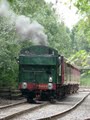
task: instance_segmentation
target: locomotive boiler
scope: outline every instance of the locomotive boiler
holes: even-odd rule
[[[50,47],[46,46],[38,45],[34,45],[36,46],[31,46],[28,48],[22,49],[19,56],[19,88],[24,96],[26,97],[28,102],[31,102],[36,99],[43,100],[48,100],[52,101],[54,99],[59,99],[66,95],[67,94],[76,93],[79,87],[80,72],[79,69],[72,65],[62,56],[58,53],[58,51]]]

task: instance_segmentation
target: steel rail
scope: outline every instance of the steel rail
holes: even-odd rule
[[[31,108],[30,108],[17,112],[14,113],[3,117],[1,118],[0,119],[1,120],[9,120],[15,117],[16,116],[23,114],[24,114],[30,111],[31,112],[45,106],[49,104],[47,101],[46,103],[38,105],[39,106],[35,106]],[[37,105],[37,104],[36,103],[36,105]]]
[[[90,120],[90,118],[85,118],[87,119],[83,119],[86,120]]]
[[[70,108],[69,109],[54,115],[48,117],[37,119],[40,120],[54,120],[63,116],[67,114],[73,110],[81,104],[90,94],[90,91],[87,95],[74,105]],[[86,119],[86,120],[90,120],[90,119]]]
[[[14,103],[6,105],[0,106],[0,110],[3,109],[15,106],[21,104],[26,103],[26,100],[23,100],[25,101]]]

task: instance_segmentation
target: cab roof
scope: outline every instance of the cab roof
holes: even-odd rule
[[[31,46],[27,48],[22,49],[20,53],[20,54],[27,55],[58,55],[58,51],[50,47],[41,45],[34,45],[36,46]]]

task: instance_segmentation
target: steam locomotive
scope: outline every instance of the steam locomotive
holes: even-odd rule
[[[36,99],[43,100],[48,100],[53,101],[53,99],[59,99],[61,98],[67,94],[76,93],[79,87],[80,72],[79,69],[74,66],[67,61],[66,58],[65,58],[58,53],[58,51],[50,47],[39,45],[34,45],[36,46],[31,46],[28,48],[22,49],[19,56],[19,88],[24,96],[26,97],[28,102],[31,102]]]

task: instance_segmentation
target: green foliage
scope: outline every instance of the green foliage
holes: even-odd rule
[[[90,71],[81,76],[80,85],[86,86],[90,86]]]
[[[63,53],[66,57],[70,57],[69,60],[78,65],[84,67],[88,65],[87,62],[87,57],[90,56],[90,26],[90,2],[87,0],[79,0],[75,1],[75,4],[76,6],[82,14],[82,18],[72,30],[73,31],[69,31],[68,27],[67,29],[63,22],[58,22],[58,18],[56,14],[55,16],[55,10],[52,10],[51,8],[52,6],[45,3],[44,0],[8,0],[10,4],[11,9],[18,15],[24,15],[29,17],[30,19],[30,21],[36,21],[42,25],[43,25],[45,29],[45,33],[47,34],[48,38],[49,46],[53,47],[58,50],[62,55]],[[15,87],[17,85],[18,73],[18,65],[16,62],[15,57],[18,57],[19,52],[21,48],[28,47],[32,44],[31,41],[28,40],[21,42],[21,38],[16,33],[14,24],[11,24],[8,18],[4,18],[0,17],[0,86],[11,86]],[[86,71],[85,74],[87,73]],[[70,0],[72,1],[74,0]]]
[[[6,87],[7,86],[12,86],[13,85],[15,87],[14,83],[15,84],[16,84],[16,80],[18,71],[18,65],[17,65],[15,57],[17,56],[17,52],[19,49],[17,44],[8,42],[7,40],[2,46],[0,43],[0,49],[1,47],[0,52],[0,82],[1,82],[0,86]]]
[[[51,5],[47,5],[44,1],[45,0],[39,1],[41,0],[26,0],[28,1],[24,0],[23,1],[21,0],[13,0],[13,2],[11,2],[12,8],[15,12],[16,13],[20,15],[21,14],[25,15],[29,17],[30,17],[31,21],[34,20],[38,21],[41,25],[43,25],[45,29],[45,33],[46,33],[48,37],[48,41],[50,46],[56,48],[60,53],[65,55],[68,56],[70,55],[71,47],[71,40],[69,35],[66,31],[66,28],[63,23],[59,23],[57,20],[58,17],[55,14],[53,10],[51,10]],[[67,50],[68,47],[68,51]],[[69,51],[69,53],[67,52]]]
[[[85,67],[90,66],[87,62],[88,55],[89,57],[90,55],[90,26],[89,28],[90,24],[90,2],[87,0],[76,0],[78,1],[74,1],[76,7],[77,7],[79,12],[80,12],[82,17],[75,27],[73,29],[71,35],[72,42],[72,46],[74,49],[74,53],[76,53],[74,56],[73,54],[71,58],[73,58],[74,62],[78,64],[80,66]],[[86,72],[84,71],[86,75],[87,71]]]
[[[88,0],[77,0],[76,2],[75,0],[75,4],[78,9],[79,9],[82,14],[83,12],[87,14],[89,11],[90,13],[90,1]]]
[[[82,20],[80,21],[79,22],[74,28],[73,28],[71,36],[72,42],[72,47],[76,50],[74,51],[85,50],[88,52],[90,51],[90,39],[89,30],[88,26],[87,26],[83,23],[86,23]]]
[[[90,1],[88,0],[79,0],[75,1],[75,4],[78,9],[79,12],[81,13],[82,17],[80,21],[79,21],[75,27],[76,31],[75,32],[76,38],[77,36],[77,41],[81,43],[83,43],[81,47],[80,45],[81,48],[79,49],[85,49],[88,53],[90,50]]]
[[[77,53],[73,55],[69,58],[70,62],[71,60],[73,64],[74,62],[75,64],[82,67],[87,66],[87,57],[88,55],[86,51],[85,50],[81,50],[77,52],[75,52]]]
[[[18,15],[24,15],[29,17],[31,21],[37,21],[42,25],[43,25],[45,29],[45,33],[46,33],[48,37],[48,41],[50,46],[56,48],[61,53],[65,55],[65,56],[69,56],[71,52],[71,39],[69,33],[68,33],[66,28],[63,23],[59,23],[57,20],[57,16],[55,14],[53,10],[51,10],[51,5],[47,5],[44,1],[44,0],[8,0],[10,4],[11,9]],[[9,19],[0,17],[0,86],[10,86],[15,87],[17,83],[18,75],[18,65],[16,62],[15,57],[18,57],[18,54],[21,48],[27,47],[31,45],[32,43],[28,40],[23,42],[19,41],[22,39],[16,33],[14,24],[10,23]]]

